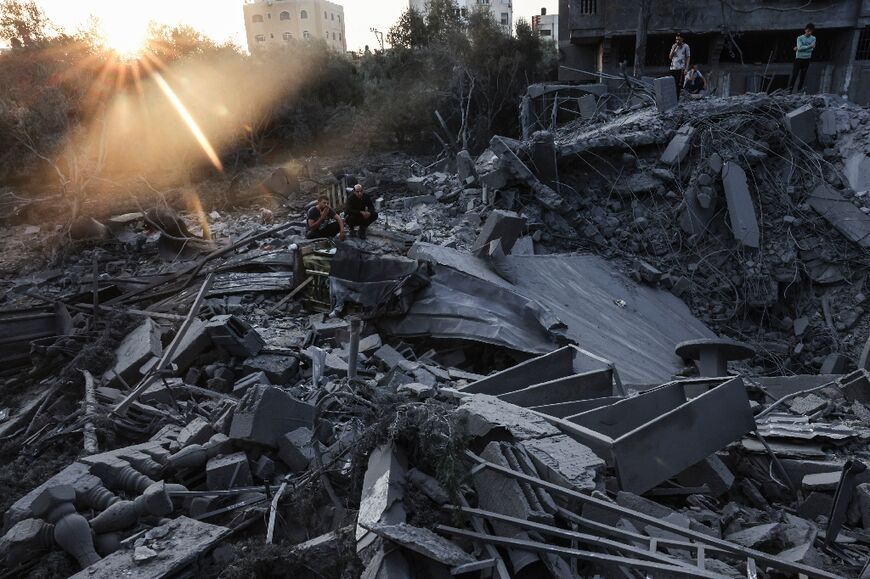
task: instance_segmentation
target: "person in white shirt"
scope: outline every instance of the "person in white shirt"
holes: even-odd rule
[[[677,33],[669,55],[670,63],[670,71],[675,80],[677,91],[677,97],[679,98],[681,90],[683,86],[685,77],[690,68],[691,52],[689,45],[685,41],[684,37],[681,33]]]

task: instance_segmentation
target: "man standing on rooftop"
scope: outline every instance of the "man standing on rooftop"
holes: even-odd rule
[[[802,91],[805,85],[806,77],[813,51],[816,47],[816,38],[814,35],[815,28],[814,24],[810,23],[805,26],[804,34],[797,37],[796,44],[793,49],[795,53],[795,58],[792,71],[790,78],[789,89],[796,92]],[[797,88],[793,87],[797,80]]]
[[[686,74],[690,68],[691,52],[689,45],[685,43],[683,33],[677,33],[669,55],[670,63],[670,71],[676,82],[677,97],[679,98],[681,90],[683,86]]]

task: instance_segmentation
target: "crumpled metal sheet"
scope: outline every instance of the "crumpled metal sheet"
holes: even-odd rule
[[[349,246],[341,245],[332,260],[329,281],[333,309],[343,310],[349,303],[360,307],[362,317],[372,317],[388,315],[401,315],[408,311],[414,299],[414,294],[428,283],[428,276],[423,270],[423,266],[416,260],[390,255],[374,255]]]
[[[624,382],[630,384],[660,384],[667,381],[684,366],[674,352],[675,345],[686,340],[717,337],[703,323],[692,315],[685,303],[669,292],[639,285],[621,274],[604,259],[588,255],[512,256],[488,262],[461,251],[418,243],[409,254],[436,263],[432,287],[421,293],[405,318],[386,322],[386,329],[399,337],[427,336],[475,340],[533,354],[551,352],[557,344],[575,343],[585,350],[614,362]]]
[[[416,301],[404,317],[379,320],[379,326],[390,335],[406,337],[426,337],[473,340],[534,354],[548,353],[558,347],[553,331],[559,326],[558,320],[532,300],[515,292],[445,266],[434,265],[430,285],[417,295]]]

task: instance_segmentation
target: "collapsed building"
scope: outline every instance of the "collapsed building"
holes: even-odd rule
[[[864,0],[826,0],[813,2],[811,6],[785,8],[775,3],[708,0],[677,0],[665,3],[650,1],[649,6],[645,60],[641,63],[647,75],[660,76],[668,73],[668,55],[676,32],[687,33],[693,62],[699,65],[716,95],[724,96],[788,88],[795,39],[810,21],[817,26],[818,50],[808,72],[807,82],[809,91],[848,95],[853,102],[866,106],[870,97],[870,8]],[[563,58],[559,81],[600,82],[595,73],[621,76],[621,66],[634,67],[640,4],[610,0],[560,0],[560,52]],[[681,23],[686,30],[677,30],[677,23]]]
[[[280,191],[285,210],[180,216],[166,209],[109,216],[77,227],[75,246],[59,267],[19,266],[2,301],[5,420],[0,426],[10,473],[0,554],[6,574],[92,577],[251,576],[346,577],[859,577],[868,574],[870,495],[867,441],[870,430],[870,317],[866,314],[870,252],[870,112],[833,96],[750,95],[676,103],[672,84],[657,81],[619,109],[592,93],[591,114],[545,132],[534,126],[524,141],[497,136],[477,159],[465,152],[425,167],[400,157],[370,163],[356,172],[368,191],[380,197],[382,220],[366,240],[307,241],[302,217],[305,204],[326,186],[337,202],[346,191],[336,181],[277,170],[262,187]],[[4,237],[46,235],[31,224],[6,228]],[[59,446],[68,447],[64,462],[40,463]],[[38,465],[39,481],[24,474]]]

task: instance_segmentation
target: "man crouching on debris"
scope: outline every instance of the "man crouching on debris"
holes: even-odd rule
[[[307,239],[314,239],[331,238],[337,235],[342,242],[346,237],[344,221],[340,215],[329,206],[329,200],[327,196],[321,195],[318,199],[317,204],[308,209],[307,216],[308,232]]]
[[[378,216],[371,198],[364,191],[362,185],[358,184],[354,186],[353,193],[348,199],[345,212],[347,223],[351,230],[351,236],[355,227],[359,226],[359,237],[366,240],[366,231],[369,225],[376,221]]]

